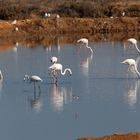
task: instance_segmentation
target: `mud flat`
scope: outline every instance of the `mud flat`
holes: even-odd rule
[[[92,137],[94,138],[87,138],[89,137],[85,138],[80,138],[77,140],[140,140],[140,132],[132,132],[134,133],[120,134],[113,134],[109,136],[105,136],[96,138]]]

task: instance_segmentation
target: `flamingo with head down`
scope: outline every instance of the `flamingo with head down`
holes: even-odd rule
[[[78,40],[77,43],[79,43],[83,45],[87,48],[90,49],[90,52],[93,53],[93,51],[91,47],[89,46],[88,45],[88,39],[86,38],[82,38]]]

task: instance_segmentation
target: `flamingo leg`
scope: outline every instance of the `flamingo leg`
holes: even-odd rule
[[[56,70],[53,70],[53,83],[57,84],[57,74]]]
[[[130,71],[131,66],[129,64],[127,71],[126,76],[128,79],[128,75]]]
[[[78,48],[78,54],[80,54],[80,51],[82,47],[82,44],[80,44],[80,46]]]
[[[40,85],[38,86],[39,90],[39,96],[41,92],[41,90]]]

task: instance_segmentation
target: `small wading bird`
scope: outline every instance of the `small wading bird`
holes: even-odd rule
[[[139,77],[140,77],[140,74],[137,68],[137,64],[135,60],[133,59],[127,59],[125,60],[120,63],[129,65],[128,71],[126,72],[128,72],[133,68],[135,72],[136,72]]]
[[[91,53],[93,53],[93,51],[89,45],[88,47],[88,39],[84,38],[82,38],[78,40],[77,43],[79,43],[83,45],[85,45],[83,46],[87,48],[90,49]]]
[[[72,73],[71,69],[68,68],[64,69],[64,70],[63,72],[63,68],[62,64],[56,63],[55,63],[48,68],[50,69],[53,76],[53,83],[57,84],[57,72],[60,71],[61,75],[65,75],[67,73],[65,72],[69,72],[69,73],[71,77]]]
[[[137,44],[137,40],[133,38],[129,38],[131,39],[126,40],[133,45],[134,45],[134,46],[140,54],[140,50],[138,48]]]

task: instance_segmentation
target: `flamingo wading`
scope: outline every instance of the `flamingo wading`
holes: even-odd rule
[[[30,78],[29,75],[26,74],[24,77],[24,81],[35,82],[43,82],[43,81],[40,77],[36,75],[32,75]]]
[[[135,60],[133,59],[126,59],[120,63],[129,65],[128,71],[133,67],[135,72],[137,73],[138,77],[140,77],[140,73],[137,68],[137,64]]]
[[[57,83],[57,72],[60,71],[61,75],[65,75],[67,71],[68,73],[69,71],[70,77],[72,74],[72,70],[68,68],[64,69],[64,70],[63,72],[63,68],[62,64],[56,63],[54,63],[54,64],[49,67],[49,68],[51,71],[53,75],[53,83]]]
[[[133,45],[134,45],[134,46],[140,54],[140,51],[137,45],[137,40],[134,38],[129,38],[131,39],[126,40]]]
[[[24,81],[29,81],[29,82],[34,84],[34,94],[36,91],[35,83],[42,82],[44,81],[40,78],[40,77],[36,75],[32,75],[30,78],[30,76],[26,74],[24,77]],[[39,92],[41,92],[40,88],[40,84],[38,87],[39,88]]]
[[[84,38],[82,38],[78,40],[77,43],[79,43],[83,44],[86,48],[90,49],[91,53],[93,53],[93,51],[89,45],[88,47],[88,39]]]

